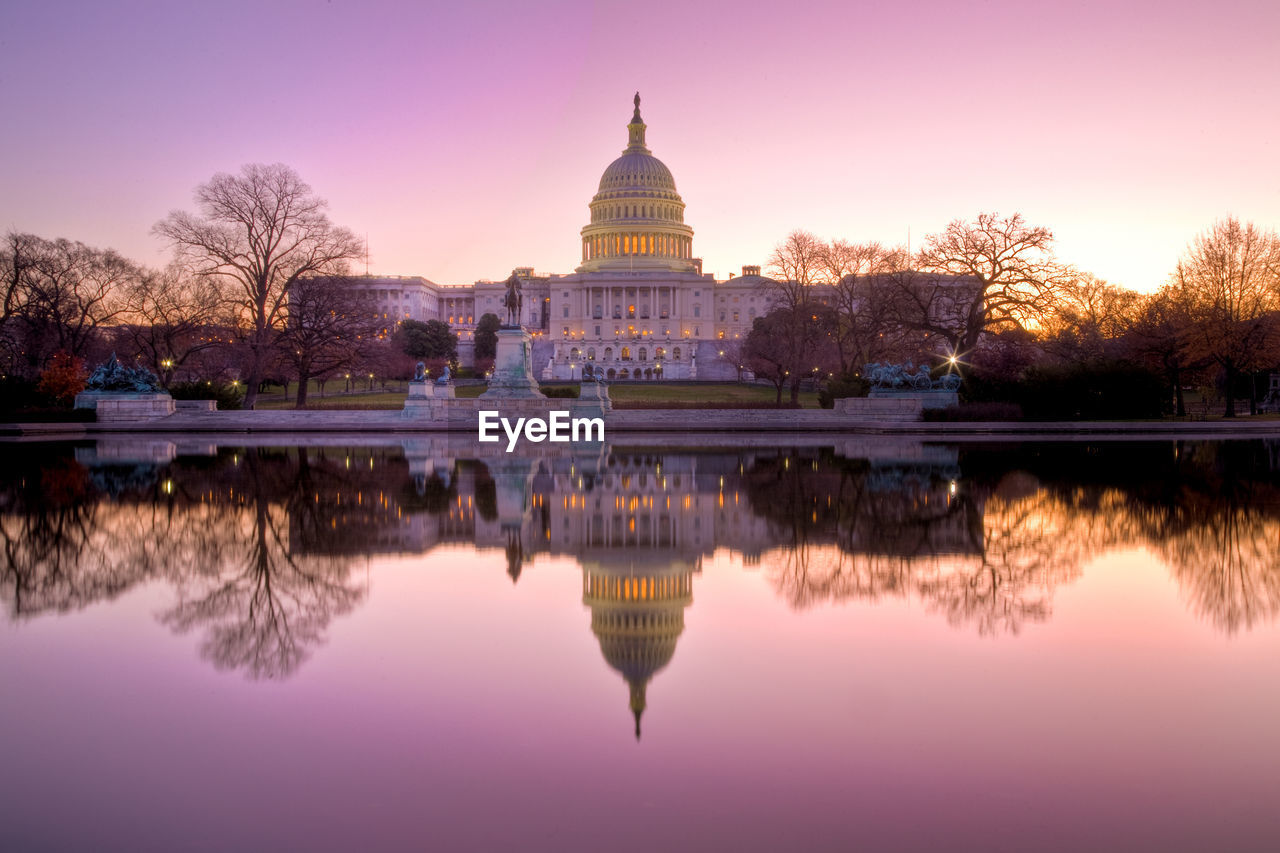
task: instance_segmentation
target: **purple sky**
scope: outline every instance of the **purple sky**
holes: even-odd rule
[[[133,3],[6,0],[0,23],[0,227],[78,239],[157,264],[167,255],[149,228],[173,208],[189,208],[196,184],[248,162],[288,162],[330,203],[333,220],[369,237],[374,272],[422,275],[445,284],[504,277],[516,265],[569,273],[581,257],[578,237],[600,174],[625,145],[633,91],[641,90],[650,146],[673,170],[705,269],[722,276],[764,259],[786,232],[802,226],[824,237],[903,242],[984,210],[1015,211],[1056,231],[1062,257],[1117,283],[1148,290],[1162,282],[1190,237],[1227,212],[1272,228],[1280,224],[1280,2],[1205,2],[780,3],[451,2]]]

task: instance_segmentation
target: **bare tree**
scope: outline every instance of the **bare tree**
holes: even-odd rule
[[[1066,360],[1079,360],[1102,357],[1107,354],[1107,349],[1126,333],[1143,302],[1141,294],[1109,283],[1102,279],[1087,273],[1061,285],[1039,324],[1039,336],[1046,351]]]
[[[737,381],[742,381],[745,365],[744,361],[745,345],[745,340],[725,340],[717,342],[717,358],[735,369]]]
[[[0,254],[0,265],[4,266],[2,321],[12,367],[29,374],[37,373],[54,353],[61,351],[85,358],[102,327],[116,319],[125,310],[124,291],[141,274],[138,267],[112,250],[102,250],[64,239],[48,240],[33,235],[10,233]]]
[[[793,308],[780,307],[755,320],[742,348],[743,363],[758,376],[773,383],[777,391],[777,402],[781,403],[782,388],[789,386],[791,403],[798,403],[800,383],[806,378],[818,378],[834,364],[834,317],[828,306],[816,305]]]
[[[252,164],[244,166],[238,175],[220,173],[194,191],[199,213],[174,212],[155,226],[154,232],[169,241],[197,275],[220,278],[229,284],[243,322],[246,326],[249,362],[245,406],[252,409],[276,332],[284,326],[286,296],[293,284],[304,276],[343,274],[349,261],[363,255],[363,245],[350,230],[333,225],[325,212],[326,204],[289,166]]]
[[[1230,217],[1219,221],[1192,242],[1175,270],[1173,282],[1190,313],[1187,340],[1189,352],[1212,360],[1223,369],[1226,382],[1225,417],[1235,417],[1235,384],[1238,377],[1275,359],[1280,348],[1280,234]]]
[[[30,290],[32,279],[36,272],[37,263],[44,251],[44,241],[34,235],[10,231],[5,235],[3,243],[0,247],[0,276],[0,296],[4,300],[0,306],[0,323],[6,323],[17,313]]]
[[[1053,234],[1048,228],[1027,225],[1020,213],[1006,218],[993,213],[982,213],[974,222],[952,221],[942,233],[929,236],[915,261],[924,274],[907,274],[897,278],[902,320],[916,329],[942,337],[955,353],[972,351],[985,331],[1014,326],[1024,327],[1041,316],[1051,306],[1058,289],[1075,277],[1070,267],[1057,261],[1052,252]]]
[[[297,280],[289,291],[287,324],[281,335],[280,350],[283,359],[292,367],[299,384],[295,406],[305,408],[309,381],[314,377],[324,377],[357,364],[373,351],[380,323],[361,301],[346,279],[332,277],[316,277]]]
[[[787,236],[772,252],[767,263],[767,269],[773,279],[769,286],[775,307],[794,309],[807,304],[812,295],[812,287],[820,281],[823,275],[824,254],[827,248],[821,240],[811,233],[797,229]]]
[[[1174,395],[1176,416],[1186,415],[1183,384],[1189,372],[1203,368],[1207,362],[1193,358],[1189,353],[1186,345],[1190,327],[1190,314],[1180,289],[1167,286],[1142,300],[1135,319],[1128,328],[1125,340],[1129,352],[1143,363],[1160,372],[1170,384]]]
[[[225,302],[216,279],[189,275],[178,264],[161,271],[146,271],[128,291],[126,323],[122,330],[124,336],[147,367],[159,376],[163,385],[168,387],[175,374],[193,362],[200,353],[227,345],[221,327]]]
[[[877,242],[851,244],[841,240],[835,240],[823,246],[820,257],[824,283],[829,285],[836,322],[835,342],[842,372],[848,373],[867,363],[880,360],[884,352],[892,348],[899,336],[890,295],[881,282],[882,275],[904,263],[904,250],[887,249]]]

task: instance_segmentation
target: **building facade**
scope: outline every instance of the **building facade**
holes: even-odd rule
[[[693,228],[685,222],[685,206],[669,168],[649,150],[637,93],[623,153],[608,165],[590,202],[588,222],[580,231],[581,263],[571,274],[538,274],[529,266],[512,271],[521,283],[524,308],[521,324],[534,338],[533,359],[541,379],[579,380],[587,364],[609,379],[625,380],[737,378],[736,356],[727,345],[745,337],[753,320],[767,312],[770,303],[769,282],[756,266],[743,266],[742,276],[719,281],[702,271],[702,260],[694,255]],[[352,276],[351,285],[366,294],[371,310],[387,322],[386,332],[405,319],[443,320],[458,334],[460,360],[472,364],[475,325],[483,314],[504,315],[505,280],[483,280],[463,285],[440,285],[419,276]]]

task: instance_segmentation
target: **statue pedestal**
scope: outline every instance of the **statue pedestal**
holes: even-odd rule
[[[448,383],[442,384],[430,381],[411,381],[408,385],[408,400],[443,399],[452,399],[456,397],[455,385]]]
[[[907,400],[918,401],[922,409],[939,409],[958,405],[958,392],[953,390],[936,389],[922,390],[871,388],[867,397],[877,399]]]
[[[502,328],[498,330],[493,372],[486,391],[481,395],[481,399],[506,398],[545,399],[533,374],[530,335],[520,328]]]
[[[430,381],[411,381],[408,385],[408,392],[403,411],[404,416],[413,419],[432,421],[442,417],[444,404],[438,401],[455,399],[456,395],[455,387],[450,383],[440,384]]]
[[[574,415],[578,417],[602,417],[613,409],[606,385],[600,382],[592,381],[583,381],[580,385],[579,396],[572,407]]]
[[[175,411],[175,400],[166,392],[127,392],[105,391],[85,391],[76,395],[74,407],[78,409],[94,409],[97,422],[117,422],[140,421],[173,415]]]

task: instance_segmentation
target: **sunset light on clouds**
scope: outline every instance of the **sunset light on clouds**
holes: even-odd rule
[[[1280,225],[1280,180],[1277,163],[1280,6],[1273,2],[897,3],[353,3],[41,3],[7,2],[0,42],[0,109],[9,128],[0,139],[0,226],[112,248],[145,263],[162,264],[169,254],[150,228],[171,210],[190,208],[195,185],[249,162],[287,162],[329,201],[332,220],[369,237],[372,272],[421,275],[444,284],[505,277],[515,265],[568,273],[580,262],[579,234],[601,171],[624,148],[633,92],[641,91],[651,149],[672,168],[705,270],[721,277],[766,260],[771,248],[794,228],[806,228],[824,237],[913,243],[955,220],[989,210],[1017,213],[1056,232],[1060,257],[1111,281],[1144,291],[1159,286],[1194,235],[1227,213],[1269,227]]]

